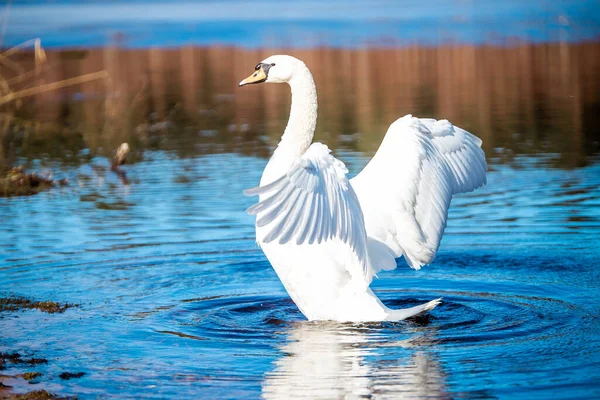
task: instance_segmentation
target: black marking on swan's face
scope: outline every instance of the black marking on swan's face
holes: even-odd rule
[[[252,83],[260,83],[266,81],[268,77],[269,71],[271,67],[275,66],[275,63],[268,64],[266,63],[258,63],[255,67],[255,71],[259,72],[258,71],[262,68],[263,72],[264,72],[265,78],[259,81]]]
[[[240,82],[239,86],[250,84],[254,84],[261,83],[267,81],[268,77],[269,71],[272,67],[276,65],[275,63],[266,63],[260,62],[255,67],[255,72],[247,78]]]
[[[259,70],[261,66],[264,72],[265,70],[265,75],[269,76],[269,70],[276,65],[275,64],[275,63],[268,64],[262,63],[258,63],[254,69],[257,70]]]

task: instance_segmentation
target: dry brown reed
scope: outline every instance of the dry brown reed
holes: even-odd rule
[[[334,148],[340,146],[370,153],[376,149],[391,122],[408,112],[423,117],[446,118],[482,137],[488,155],[497,149],[508,149],[515,153],[557,152],[563,154],[564,165],[580,165],[591,151],[590,144],[597,140],[600,97],[600,43],[517,43],[507,46],[453,44],[436,47],[421,47],[346,49],[335,48],[285,49],[278,48],[246,49],[219,46],[199,47],[128,49],[117,47],[51,50],[44,54],[48,63],[57,68],[45,68],[42,75],[46,81],[57,82],[96,73],[99,67],[111,77],[62,88],[57,92],[40,92],[23,102],[35,123],[67,128],[80,137],[87,149],[104,149],[104,156],[126,140],[136,148],[167,148],[194,154],[213,145],[223,151],[261,152],[260,145],[276,143],[285,127],[289,110],[289,90],[281,85],[259,85],[249,88],[238,88],[237,84],[257,62],[274,53],[288,53],[303,59],[313,72],[319,93],[319,116],[316,139]],[[35,69],[35,57],[19,64],[27,71]]]
[[[99,79],[104,79],[108,78],[107,72],[103,70],[66,79],[46,84],[35,84],[37,78],[41,73],[47,62],[47,58],[46,53],[41,44],[41,40],[37,38],[25,42],[11,48],[0,53],[0,64],[12,72],[12,76],[8,78],[1,68],[0,71],[0,87],[2,90],[0,97],[0,106],[14,101],[23,98],[50,91]],[[30,46],[33,46],[34,68],[28,71],[18,62],[10,59]],[[31,87],[16,89],[15,85],[26,83],[30,81]]]

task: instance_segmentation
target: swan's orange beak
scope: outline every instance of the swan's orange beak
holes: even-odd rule
[[[243,80],[239,83],[239,86],[243,86],[249,84],[255,84],[265,82],[267,78],[267,75],[264,70],[262,66],[260,66],[260,68],[256,70],[253,74]]]

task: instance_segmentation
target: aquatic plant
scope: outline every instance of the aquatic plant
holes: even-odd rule
[[[63,186],[67,184],[67,179],[55,180],[50,177],[42,176],[35,173],[29,173],[25,172],[22,166],[10,168],[0,165],[0,197],[7,197],[38,194],[41,191],[51,188],[58,185]],[[0,298],[0,311],[2,306]]]
[[[34,300],[16,296],[0,298],[0,312],[20,311],[27,309],[36,309],[40,311],[52,314],[53,313],[62,313],[70,308],[79,306],[77,304],[65,303],[60,303],[52,301],[36,301]]]

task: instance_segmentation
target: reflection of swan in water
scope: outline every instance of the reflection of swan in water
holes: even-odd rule
[[[387,342],[387,336],[380,335],[363,327],[330,323],[298,323],[291,328],[286,344],[280,349],[284,355],[275,362],[275,369],[266,375],[263,385],[263,398],[270,399],[301,398],[312,399],[347,399],[371,397],[400,399],[407,398],[448,398],[444,376],[439,363],[432,354],[422,348],[422,340],[416,350],[410,340]]]

